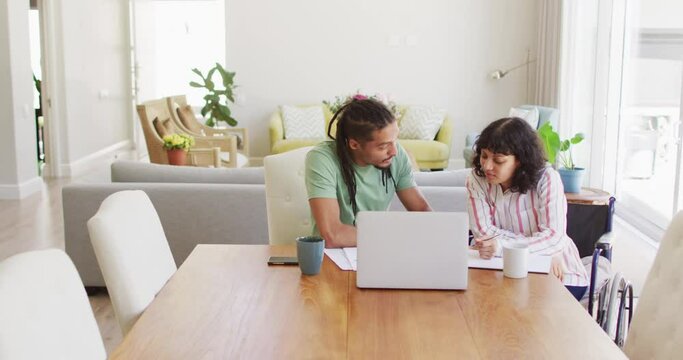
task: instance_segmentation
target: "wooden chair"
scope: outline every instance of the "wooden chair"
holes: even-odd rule
[[[174,133],[185,133],[195,137],[195,147],[188,152],[188,163],[195,166],[238,167],[245,165],[245,161],[239,161],[237,150],[237,140],[235,136],[219,136],[203,137],[190,134],[175,125],[168,110],[165,98],[146,102],[137,106],[138,113],[147,145],[150,161],[159,164],[168,164],[167,152],[163,148],[163,135]]]
[[[167,106],[173,120],[177,126],[193,136],[223,136],[225,137],[233,135],[238,138],[237,151],[247,157],[249,154],[248,133],[246,128],[214,128],[204,124],[196,118],[195,114],[190,105],[188,105],[185,95],[170,96],[166,98]]]

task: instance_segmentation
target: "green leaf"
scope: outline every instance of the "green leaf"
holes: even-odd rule
[[[226,120],[226,121],[228,125],[234,127],[238,125],[237,120],[231,117],[228,117]]]
[[[571,144],[569,140],[565,140],[561,142],[560,151],[565,152],[563,151],[567,151],[570,148]]]
[[[196,82],[192,81],[188,84],[191,86],[197,88],[203,88],[204,86]]]
[[[210,111],[212,106],[210,102],[207,101],[207,102],[203,108],[201,109],[201,113],[204,118],[209,111]]]
[[[204,79],[204,77],[200,70],[196,69],[198,68],[193,68],[192,71],[193,72],[198,75],[203,79]]]
[[[545,122],[538,130],[539,137],[540,137],[549,162],[554,165],[556,159],[557,153],[560,148],[560,139],[558,134],[553,130],[552,126],[549,122]]]
[[[215,87],[215,85],[213,81],[209,79],[206,79],[205,84],[206,84],[206,88],[210,91],[213,91]]]
[[[225,95],[228,100],[230,100],[230,102],[234,103],[235,101],[232,91],[227,92],[227,90],[225,94]]]
[[[230,118],[231,114],[230,110],[227,106],[218,104],[218,108],[219,112],[221,115],[222,116],[221,119],[226,120],[224,119]]]
[[[577,144],[584,140],[585,137],[583,133],[578,133],[570,140],[572,144]]]
[[[216,70],[216,68],[212,68],[212,70],[211,68],[207,74],[207,80],[211,81],[213,75]]]

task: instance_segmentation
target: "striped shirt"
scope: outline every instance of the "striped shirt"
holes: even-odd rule
[[[563,281],[566,286],[588,286],[588,278],[576,246],[566,233],[566,222],[567,202],[559,175],[554,169],[546,167],[535,189],[531,189],[525,194],[508,190],[503,191],[501,186],[489,184],[485,177],[479,177],[472,171],[467,180],[469,221],[471,230],[475,237],[486,237],[498,234],[496,250],[496,256],[502,256],[502,244],[519,243],[528,245],[530,254],[561,256],[565,266]]]

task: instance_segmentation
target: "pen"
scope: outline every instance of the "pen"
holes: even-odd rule
[[[481,239],[480,241],[484,241],[494,239],[500,235],[502,234],[498,233],[497,234],[493,234],[495,235],[489,237],[485,239]],[[472,245],[474,249],[475,248],[476,248],[477,241],[475,239],[475,243]]]

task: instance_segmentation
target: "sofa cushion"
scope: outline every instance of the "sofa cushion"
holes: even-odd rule
[[[410,140],[402,139],[398,141],[403,147],[413,155],[418,162],[427,161],[448,160],[450,155],[450,150],[447,144],[435,141],[427,140]]]
[[[283,121],[285,139],[316,139],[325,137],[325,118],[322,106],[318,106],[302,107],[283,105],[281,109]]]
[[[539,124],[539,112],[537,108],[525,109],[527,108],[512,107],[509,112],[509,117],[517,117],[522,119],[526,121],[533,129],[537,129]]]
[[[465,187],[467,176],[471,173],[472,169],[461,169],[457,170],[428,172],[416,172],[413,174],[416,184],[421,187],[435,186],[440,187]]]
[[[154,164],[132,161],[115,161],[111,166],[111,182],[118,182],[155,183],[207,183],[230,184],[265,184],[263,167],[241,168],[209,168],[182,166],[174,166],[158,164]]]
[[[285,139],[276,141],[272,146],[271,151],[272,154],[277,154],[300,148],[302,147],[313,146],[325,140],[323,137],[318,139]]]
[[[153,121],[153,125],[159,136],[162,140],[165,136],[171,135],[177,133],[176,128],[172,122],[170,118],[164,120],[160,120],[156,116]]]
[[[428,106],[410,106],[401,119],[399,125],[400,130],[399,135],[400,139],[434,140],[444,120],[446,114],[446,110]]]

